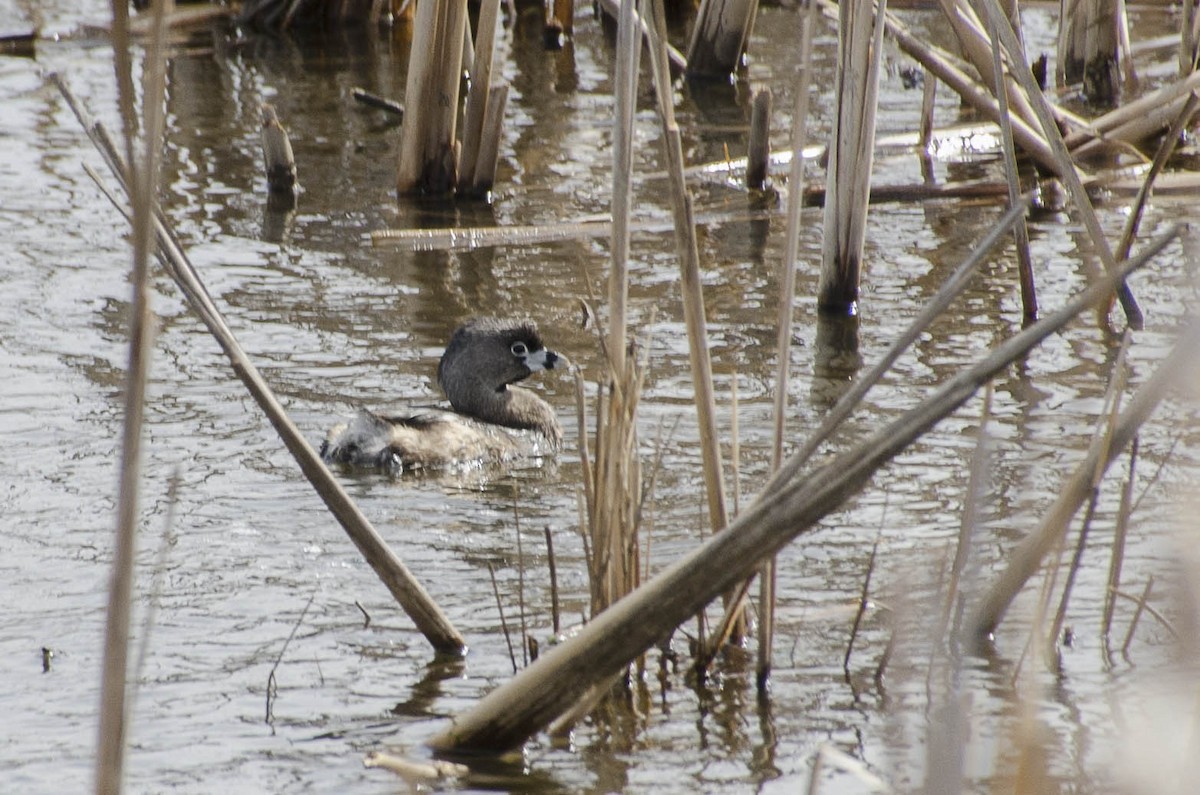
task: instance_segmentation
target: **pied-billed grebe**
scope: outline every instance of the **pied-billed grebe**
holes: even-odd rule
[[[549,370],[566,365],[566,358],[545,347],[533,321],[484,318],[469,320],[454,332],[437,369],[437,379],[455,411],[425,410],[406,416],[386,417],[362,409],[350,422],[332,428],[321,448],[321,456],[329,462],[400,469],[442,468],[504,461],[555,452],[562,442],[562,431],[553,409],[533,391],[514,385],[538,370]]]

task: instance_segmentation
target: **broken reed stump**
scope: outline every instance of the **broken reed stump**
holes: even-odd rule
[[[484,136],[484,123],[492,100],[491,87],[494,48],[500,0],[482,0],[479,12],[474,52],[469,72],[469,85],[464,116],[458,178],[458,192],[467,192],[475,188],[480,154],[480,142]],[[486,181],[489,189],[491,185],[490,176]]]
[[[402,195],[446,196],[452,191],[457,181],[458,159],[456,132],[465,36],[467,32],[467,0],[425,0],[418,4],[407,76],[405,99],[406,112],[403,118],[397,174],[397,192]]]
[[[829,151],[822,251],[822,262],[818,287],[818,307],[823,313],[856,314],[868,208],[875,133],[876,104],[886,1],[882,0],[873,15],[872,0],[846,0],[839,5],[838,64],[834,95],[836,103],[835,120]]]
[[[772,94],[769,88],[764,88],[755,92],[752,104],[751,124],[748,147],[746,178],[746,186],[753,190],[763,190],[767,187],[770,152],[770,121],[772,102]]]
[[[573,36],[574,30],[573,26],[574,6],[573,0],[546,0],[546,20],[544,34],[544,41],[547,49],[560,49]]]
[[[1097,105],[1114,106],[1119,100],[1121,88],[1121,31],[1127,25],[1123,0],[1061,0],[1056,79],[1059,86],[1075,83],[1082,83],[1084,98]]]
[[[687,54],[686,74],[687,79],[728,80],[739,65],[756,15],[758,0],[701,0]]]
[[[280,123],[273,105],[264,103],[261,107],[262,121],[262,145],[264,162],[269,192],[275,196],[294,198],[297,185],[297,173],[293,152],[287,132]]]
[[[799,477],[781,476],[791,467],[784,467],[764,488],[764,493],[725,530],[589,622],[578,634],[541,655],[538,660],[491,693],[428,742],[442,753],[502,752],[515,749],[569,710],[595,686],[603,683],[725,591],[750,576],[763,559],[772,556],[858,492],[877,470],[944,418],[960,408],[986,382],[1082,312],[1106,301],[1116,284],[1163,249],[1179,232],[1177,227],[1158,238],[1116,272],[1102,278],[1054,312],[1000,344],[896,420],[824,465]]]

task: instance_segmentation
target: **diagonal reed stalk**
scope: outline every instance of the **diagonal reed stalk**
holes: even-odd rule
[[[1020,187],[1011,117],[1008,108],[1008,92],[1001,89],[1005,84],[1004,70],[1001,60],[1001,50],[994,27],[990,27],[991,42],[993,90],[999,104],[1000,122],[1006,178],[1008,186],[1010,206],[1016,205],[1019,199]],[[1036,289],[1029,246],[1028,228],[1022,218],[1014,228],[1021,298],[1025,320],[1031,321],[1037,318],[1037,306]]]
[[[174,236],[160,207],[154,204],[152,214],[153,229],[160,259],[188,302],[223,350],[235,372],[274,427],[303,473],[373,569],[434,648],[441,653],[462,654],[466,647],[465,640],[399,558],[367,520],[287,414],[256,367],[241,347],[186,254],[181,242]],[[60,76],[52,75],[53,80],[122,187],[129,185],[129,171],[113,145],[106,128],[90,119]],[[122,206],[118,198],[103,187],[103,183],[93,170],[86,169],[119,211]]]
[[[1142,385],[1107,434],[1095,438],[1084,460],[1059,491],[1059,496],[1046,514],[1039,528],[1008,555],[1008,566],[975,606],[966,629],[981,641],[992,635],[1019,591],[1037,571],[1046,555],[1059,546],[1069,525],[1069,519],[1090,496],[1101,475],[1132,439],[1167,391],[1183,374],[1194,371],[1200,351],[1200,332],[1194,324],[1150,379]]]
[[[779,468],[776,474],[763,490],[763,495],[770,494],[775,486],[783,484],[795,477],[819,447],[853,411],[865,395],[886,373],[901,355],[968,285],[979,266],[984,262],[991,251],[1026,213],[1030,203],[1030,196],[1025,196],[1020,204],[1009,209],[993,228],[976,246],[973,252],[943,284],[936,295],[926,303],[907,328],[886,351],[877,363],[859,376],[800,447]]]
[[[1030,100],[1033,111],[1041,127],[1043,135],[1060,164],[1059,173],[1088,232],[1093,245],[1107,272],[1111,274],[1119,265],[1100,224],[1093,207],[1071,158],[1045,96],[1035,83],[1022,47],[1007,18],[1000,9],[996,0],[982,0],[994,37],[1003,45],[1014,73]],[[1143,325],[1144,317],[1132,292],[1126,284],[1120,284],[1115,293],[1130,326],[1136,329]]]
[[[164,130],[163,101],[165,90],[165,18],[168,4],[160,0],[153,5],[153,26],[143,74],[143,111],[139,149],[127,4],[113,0],[114,57],[120,112],[123,121],[132,225],[132,309],[129,333],[129,364],[126,377],[114,554],[108,598],[95,775],[95,792],[107,795],[122,791],[125,744],[128,733],[127,695],[131,612],[139,503],[144,407],[154,332],[149,275],[150,257],[153,250],[153,209],[158,180],[160,143]]]
[[[1086,310],[1104,302],[1118,282],[1151,259],[1180,234],[1177,226],[1148,244],[1143,251],[1051,313],[998,346],[975,364],[966,368],[907,413],[802,479],[783,474],[795,470],[783,466],[768,485],[762,497],[736,518],[728,528],[592,620],[579,634],[553,649],[487,696],[428,742],[441,752],[504,751],[515,748],[546,726],[599,683],[615,674],[721,593],[748,577],[765,557],[772,556],[858,492],[877,470],[969,399],[981,385]],[[1200,344],[1193,338],[1176,350],[1200,355]]]

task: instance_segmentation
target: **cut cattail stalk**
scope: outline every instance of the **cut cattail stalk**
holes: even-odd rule
[[[763,190],[767,186],[770,149],[769,137],[772,96],[770,88],[763,88],[756,92],[753,99],[745,184],[751,190]]]
[[[281,195],[294,195],[297,183],[296,166],[288,134],[279,121],[274,106],[264,103],[261,107],[262,121],[262,147],[268,187],[272,194]]]

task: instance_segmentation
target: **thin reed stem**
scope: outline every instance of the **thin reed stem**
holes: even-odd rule
[[[285,640],[269,672],[266,690],[266,703],[265,722],[270,725],[274,722],[273,708],[277,689],[277,671],[287,650],[295,636],[315,599],[315,591],[306,602],[304,607],[292,626],[288,636]]]
[[[1157,149],[1154,159],[1127,217],[1115,254],[1118,259],[1127,258],[1138,229],[1151,188],[1156,178],[1174,152],[1184,130],[1200,106],[1200,96],[1193,90]]]
[[[153,28],[145,64],[143,83],[142,147],[138,149],[132,61],[128,29],[128,6],[114,0],[114,59],[121,116],[124,125],[126,162],[130,164],[129,193],[132,210],[132,308],[129,330],[129,363],[126,373],[114,551],[108,597],[101,682],[101,698],[95,766],[95,792],[114,795],[122,790],[125,744],[128,735],[127,690],[131,618],[142,461],[142,442],[145,402],[154,335],[149,269],[153,240],[153,207],[158,181],[160,143],[163,135],[165,3],[160,0],[153,7]]]
[[[515,501],[513,506],[517,550],[518,596],[520,636],[523,640],[528,635],[526,606],[525,601],[525,572],[521,530],[518,507]],[[524,641],[522,645],[523,655],[523,664],[529,665],[528,646]]]
[[[515,652],[510,633],[496,579],[493,564],[489,561],[487,565],[500,620],[514,674],[520,670],[515,657]]]
[[[870,584],[874,571],[878,547],[878,541],[873,544],[862,586],[854,619],[852,623],[851,631],[843,661],[843,669],[844,675],[848,682],[850,677],[850,662],[854,646],[861,624],[869,605]]]
[[[544,530],[550,579],[551,606],[552,628],[556,639],[561,630],[560,621],[559,596],[553,538],[550,527],[546,526]]]
[[[1000,125],[1010,206],[1017,205],[1021,193],[1011,118],[1008,107],[1008,92],[1004,90],[1005,80],[1001,57],[1002,48],[994,25],[989,25],[991,40],[993,79],[994,91],[1000,111]],[[1029,245],[1028,229],[1023,217],[1014,227],[1018,265],[1019,283],[1024,317],[1027,322],[1036,319],[1038,310],[1035,283]]]
[[[1115,605],[1115,593],[1119,590],[1129,521],[1132,510],[1132,495],[1139,449],[1139,437],[1135,436],[1131,444],[1130,450],[1128,475],[1123,485],[1115,530],[1112,545],[1108,575],[1101,635],[1106,657],[1109,651],[1108,645]]]

